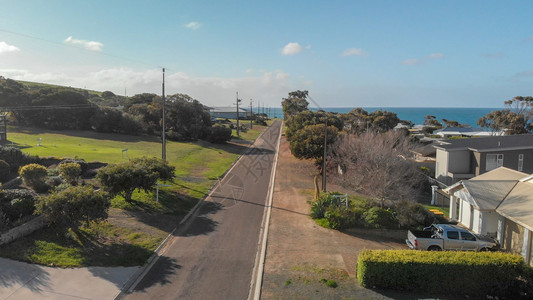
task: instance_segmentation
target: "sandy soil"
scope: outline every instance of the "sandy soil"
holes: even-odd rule
[[[367,235],[348,234],[318,226],[309,216],[310,205],[308,201],[313,199],[313,176],[317,172],[311,161],[301,161],[293,157],[290,152],[288,142],[282,136],[277,170],[272,212],[270,224],[262,294],[263,299],[328,299],[351,298],[380,299],[389,298],[382,294],[360,287],[357,283],[355,276],[357,258],[360,251],[367,249],[403,249],[408,247],[400,242],[384,238]],[[337,281],[338,287],[334,288],[327,287],[324,281],[331,279]],[[333,185],[328,184],[328,190],[333,191],[339,190]]]

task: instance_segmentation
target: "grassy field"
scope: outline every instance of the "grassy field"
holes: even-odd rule
[[[449,217],[449,207],[444,207],[428,205],[421,205],[424,207],[428,210],[432,209],[436,209],[444,213],[444,216]]]
[[[248,147],[266,127],[262,126],[256,126],[229,143],[219,145],[201,141],[184,143],[167,141],[167,159],[171,165],[175,166],[177,178],[167,187],[162,187],[160,191],[160,202],[155,202],[155,193],[135,192],[132,203],[128,203],[119,195],[111,200],[113,208],[108,222],[92,225],[68,236],[58,235],[50,229],[41,230],[14,242],[0,247],[1,256],[28,262],[61,267],[74,267],[94,265],[111,266],[142,265],[181,217],[187,213],[208,191],[216,181]],[[86,131],[56,131],[9,127],[8,132],[8,139],[13,146],[20,147],[24,152],[42,157],[78,157],[90,162],[96,161],[110,163],[125,161],[129,158],[148,156],[161,157],[161,143],[158,137],[105,134]],[[122,154],[122,149],[128,149],[127,153]],[[37,147],[38,137],[41,145]]]

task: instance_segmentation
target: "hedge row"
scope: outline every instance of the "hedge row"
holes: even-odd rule
[[[518,292],[518,278],[523,274],[525,265],[521,256],[498,252],[457,252],[453,251],[435,252],[404,250],[367,250],[359,253],[357,269],[357,278],[362,286],[372,288],[379,288],[436,293],[484,296],[489,295],[507,295]]]

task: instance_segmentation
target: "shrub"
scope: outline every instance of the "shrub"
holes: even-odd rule
[[[323,218],[325,217],[325,213],[328,207],[341,205],[342,200],[337,197],[333,197],[333,195],[340,195],[340,193],[325,193],[320,196],[319,199],[311,204],[311,217],[314,219],[318,219]]]
[[[7,180],[10,172],[10,166],[6,161],[2,160],[0,160],[0,181],[4,181]]]
[[[352,227],[356,225],[356,218],[354,213],[350,209],[345,206],[332,206],[327,208],[324,215],[327,220],[329,224],[329,227],[333,229],[340,230],[347,228]]]
[[[434,223],[435,223],[435,215],[430,212],[420,204],[414,201],[400,201],[396,204],[395,209],[397,213],[397,217],[399,224],[403,227],[409,228],[418,227],[426,227]]]
[[[80,166],[81,170],[81,174],[85,174],[87,171],[89,166],[87,162],[84,160],[82,159],[68,158],[63,160],[58,164],[59,171],[60,169],[61,171],[61,165],[64,164],[76,163]]]
[[[51,176],[44,182],[48,185],[52,187],[56,187],[63,183],[63,181],[61,177],[57,176]]]
[[[206,140],[212,143],[225,143],[225,142],[230,140],[232,136],[232,129],[228,128],[224,126],[214,126],[210,128],[207,130]]]
[[[13,221],[25,216],[33,214],[35,208],[34,204],[37,196],[33,191],[22,189],[12,189],[10,190],[0,190],[0,211],[4,212],[7,218]]]
[[[19,148],[12,147],[0,146],[0,159],[6,161],[10,166],[12,171],[16,171],[18,167],[27,164],[36,162],[39,160],[38,157],[31,156],[22,152]]]
[[[73,185],[77,185],[79,179],[81,175],[82,170],[80,164],[75,162],[70,162],[72,163],[60,163],[58,167],[59,168],[60,176]]]
[[[522,273],[525,267],[522,257],[512,254],[497,252],[457,252],[453,251],[435,252],[404,250],[365,250],[359,254],[357,268],[357,277],[360,284],[365,287],[369,287],[438,293],[484,296],[489,295],[508,295],[513,292],[517,292],[517,279]]]
[[[383,209],[379,207],[373,207],[366,211],[363,215],[367,226],[373,228],[393,228],[397,227],[398,223],[396,219],[392,210],[388,209]]]
[[[152,191],[155,187],[157,180],[173,180],[175,176],[174,172],[175,168],[171,166],[166,162],[160,159],[154,158],[144,158],[134,159],[128,162],[117,164],[111,164],[99,170],[97,178],[101,185],[109,192],[113,194],[121,194],[127,202],[131,202],[133,191],[137,189],[143,190],[146,192]]]
[[[19,174],[25,184],[32,187],[37,190],[41,188],[42,185],[44,185],[44,180],[47,175],[47,170],[44,166],[37,164],[29,164],[20,168]]]
[[[36,203],[36,212],[44,215],[49,222],[61,229],[66,229],[71,228],[75,230],[80,226],[82,222],[97,221],[106,219],[108,215],[108,210],[110,206],[110,202],[107,194],[101,191],[94,191],[92,187],[88,186],[76,186],[74,187],[69,187],[62,191],[53,193],[47,196],[39,198]]]

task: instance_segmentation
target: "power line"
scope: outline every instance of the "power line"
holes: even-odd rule
[[[140,64],[147,66],[160,68],[160,66],[155,66],[152,64],[143,61],[132,59],[122,56],[111,54],[101,51],[96,51],[90,50],[86,48],[78,46],[50,40],[34,36],[7,30],[0,28],[0,32],[3,32],[23,37],[37,40],[57,45],[69,48],[73,48],[85,51],[92,53],[98,53],[102,55],[123,60],[132,62]]]

